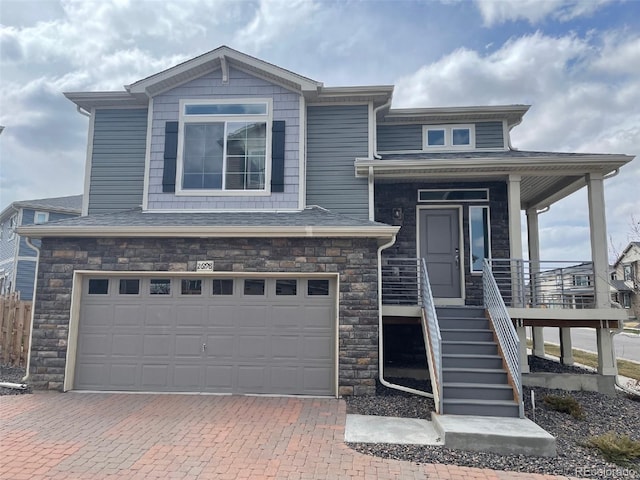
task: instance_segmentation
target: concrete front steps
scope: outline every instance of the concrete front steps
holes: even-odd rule
[[[512,387],[508,383],[508,377],[483,308],[479,307],[437,307],[437,313],[442,339],[443,409],[443,415],[465,415],[519,418],[519,406],[515,401]]]

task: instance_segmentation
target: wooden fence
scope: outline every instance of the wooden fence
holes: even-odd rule
[[[21,301],[18,293],[11,293],[4,296],[0,296],[0,361],[3,365],[20,366],[26,366],[28,353],[32,303],[28,301]]]

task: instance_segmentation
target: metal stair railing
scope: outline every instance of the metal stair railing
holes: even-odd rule
[[[522,382],[520,364],[520,341],[492,272],[489,261],[485,258],[483,268],[483,286],[484,306],[487,311],[498,341],[498,345],[507,366],[508,375],[511,381],[516,394],[516,398],[519,408],[519,414],[520,418],[524,418],[524,410],[522,388]]]
[[[427,271],[425,258],[419,259],[420,265],[420,298],[422,310],[421,321],[425,344],[427,351],[427,358],[429,367],[436,412],[441,414],[443,410],[442,360],[442,339],[434,301]]]

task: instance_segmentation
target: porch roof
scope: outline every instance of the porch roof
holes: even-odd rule
[[[368,176],[371,168],[376,181],[389,181],[400,182],[414,181],[418,178],[433,180],[496,180],[505,179],[510,175],[521,175],[521,209],[544,208],[580,189],[586,185],[586,175],[591,174],[607,175],[616,171],[635,157],[627,155],[527,151],[515,150],[485,152],[478,151],[460,152],[422,152],[382,154],[380,159],[358,158],[355,162],[356,176]]]

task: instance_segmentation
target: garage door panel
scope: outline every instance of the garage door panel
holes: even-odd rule
[[[236,320],[235,324],[239,327],[262,327],[266,325],[267,317],[264,312],[270,308],[267,304],[260,304],[256,305],[252,304],[253,305],[245,305],[240,309],[236,309]]]
[[[291,361],[299,358],[301,353],[300,350],[300,344],[301,340],[299,335],[282,335],[280,336],[273,336],[272,339],[271,358],[274,360],[287,360]]]
[[[335,285],[330,284],[331,295],[307,296],[307,282],[304,278],[280,280],[276,277],[256,278],[254,283],[264,282],[264,290],[244,290],[244,278],[234,278],[235,289],[222,284],[217,286],[204,275],[201,281],[201,295],[181,295],[181,277],[171,277],[168,296],[148,287],[151,278],[158,278],[164,274],[155,273],[142,277],[140,294],[122,295],[116,292],[109,295],[82,295],[77,350],[75,388],[102,390],[153,391],[182,391],[228,393],[332,394],[335,390]],[[110,292],[120,277],[110,277]]]
[[[171,336],[168,334],[148,334],[144,336],[143,347],[143,356],[167,356],[167,354],[171,352],[170,348],[171,342]]]
[[[199,388],[201,384],[201,380],[200,376],[201,368],[197,363],[196,365],[175,365],[173,372],[173,385],[181,389],[191,390]]]
[[[110,384],[118,387],[130,389],[136,386],[138,373],[137,364],[115,364],[111,366],[110,373]]]
[[[204,326],[204,312],[205,308],[204,305],[180,305],[177,307],[176,324],[178,326],[187,326],[200,327]]]
[[[272,316],[273,320],[272,325],[277,328],[288,328],[297,329],[300,327],[301,313],[300,305],[291,304],[293,305],[274,305],[272,308]]]
[[[263,335],[238,335],[236,340],[237,350],[237,358],[242,359],[249,359],[253,360],[258,359],[265,359],[267,354],[268,346]]]
[[[113,356],[131,356],[135,357],[140,352],[142,344],[142,336],[137,334],[129,334],[125,333],[123,334],[114,334],[112,338],[112,344],[111,351]]]
[[[194,335],[179,334],[175,336],[175,346],[174,353],[176,358],[178,359],[182,357],[194,357],[198,358],[201,357],[203,343],[201,335],[198,334]]]
[[[83,308],[81,318],[81,322],[88,327],[93,326],[108,327],[113,324],[113,305],[107,304],[96,304],[94,305],[88,305]]]
[[[148,365],[142,365],[142,374],[141,383],[143,388],[152,388],[156,389],[170,385],[169,380],[169,365],[146,364]]]
[[[237,304],[216,304],[217,305],[209,307],[208,320],[207,325],[209,326],[213,325],[220,326],[231,326],[235,325],[235,313],[239,307]]]
[[[268,381],[268,370],[266,366],[256,366],[238,365],[238,382],[237,387],[239,392],[248,393],[261,393],[265,391],[265,385]]]
[[[83,340],[80,345],[79,351],[81,355],[97,357],[98,356],[102,357],[107,355],[111,351],[110,339],[110,335],[106,333],[87,333],[83,336]]]
[[[232,365],[223,365],[209,366],[205,366],[205,391],[214,391],[222,393],[230,393],[233,389],[233,375],[234,369]]]
[[[144,322],[144,308],[140,305],[114,305],[113,315],[114,319],[113,322],[114,326],[141,326]]]
[[[232,358],[234,353],[234,335],[225,334],[227,335],[208,335],[206,338],[206,355],[207,359],[213,361]]]

